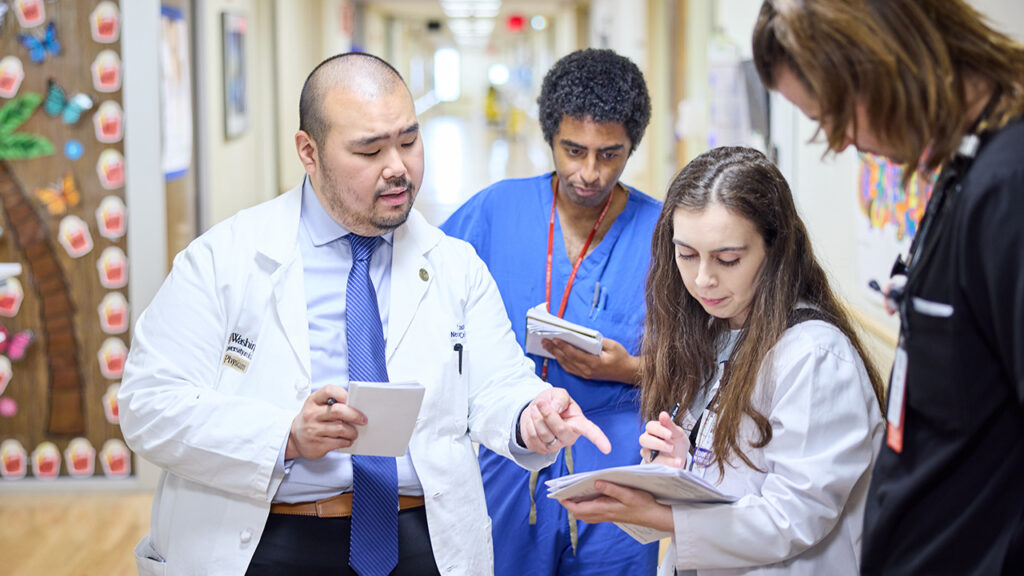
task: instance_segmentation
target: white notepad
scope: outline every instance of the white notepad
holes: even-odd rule
[[[549,358],[555,358],[543,348],[542,343],[544,339],[558,338],[588,353],[596,355],[601,353],[603,338],[600,332],[562,319],[548,312],[546,304],[542,303],[528,310],[527,317],[526,352]]]
[[[416,382],[354,382],[349,382],[347,404],[363,413],[368,418],[368,424],[364,426],[356,426],[359,434],[352,446],[337,451],[361,455],[399,457],[405,455],[416,421],[425,391],[424,387]]]

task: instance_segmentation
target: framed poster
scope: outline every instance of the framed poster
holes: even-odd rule
[[[180,9],[172,6],[161,5],[161,86],[163,102],[163,154],[162,163],[166,180],[174,180],[185,175],[191,163],[192,145],[191,75],[189,67],[189,34],[184,12]]]
[[[248,122],[247,72],[245,53],[245,40],[247,20],[244,14],[226,12],[222,14],[224,108],[225,139],[237,138],[246,131]]]

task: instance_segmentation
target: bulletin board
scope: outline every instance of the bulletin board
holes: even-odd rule
[[[0,227],[0,277],[9,276],[0,287],[0,413],[0,489],[6,483],[86,478],[121,479],[132,476],[131,458],[120,434],[116,396],[129,345],[128,264],[125,207],[120,4],[112,0],[0,0]]]

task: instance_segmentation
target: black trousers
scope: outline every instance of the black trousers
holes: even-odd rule
[[[326,518],[278,514],[270,514],[263,533],[247,572],[247,576],[307,575],[312,576],[358,576],[349,566],[350,517]],[[431,548],[426,519],[425,508],[421,506],[400,511],[398,522],[399,557],[397,566],[390,576],[440,576]]]

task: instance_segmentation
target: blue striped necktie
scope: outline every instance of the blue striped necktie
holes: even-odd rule
[[[359,456],[355,454],[352,458],[353,476],[353,511],[352,509],[349,565],[361,576],[386,576],[396,567],[398,558],[398,496],[396,459],[392,457]],[[347,281],[346,308],[346,333],[348,349],[349,381],[388,382],[385,359],[385,343],[376,295],[369,273],[370,259],[381,238],[348,234],[354,262]],[[381,426],[387,423],[377,422],[369,425]]]

